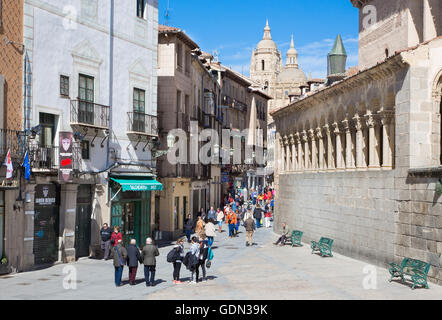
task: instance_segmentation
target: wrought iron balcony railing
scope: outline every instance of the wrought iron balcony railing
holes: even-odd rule
[[[29,151],[31,166],[33,170],[59,170],[59,146],[40,146],[35,144],[29,146]],[[73,170],[80,170],[81,162],[81,148],[76,142],[73,147]]]
[[[24,156],[26,149],[26,138],[23,133],[24,132],[14,130],[6,129],[0,129],[0,160],[3,163],[9,149],[12,158],[21,160]]]
[[[71,100],[71,125],[80,125],[103,129],[109,129],[110,115],[110,107],[108,106],[97,104],[93,102],[82,100]]]
[[[128,112],[128,132],[133,133],[151,136],[158,137],[158,120],[157,116],[150,115],[142,113],[134,112]]]

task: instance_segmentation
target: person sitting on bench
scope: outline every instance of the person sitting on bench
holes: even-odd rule
[[[285,222],[283,223],[282,224],[282,234],[281,236],[274,245],[282,244],[280,245],[283,246],[284,246],[287,238],[290,234],[290,231]]]

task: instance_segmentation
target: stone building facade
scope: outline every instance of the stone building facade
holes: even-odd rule
[[[278,184],[275,219],[275,230],[280,231],[281,222],[287,222],[292,229],[304,230],[304,241],[316,240],[323,236],[333,238],[335,251],[385,268],[389,262],[399,262],[404,256],[427,261],[432,265],[429,276],[432,282],[442,284],[442,197],[436,190],[442,179],[441,144],[441,112],[442,40],[440,33],[434,33],[429,41],[419,41],[416,46],[409,47],[411,35],[404,33],[390,44],[397,46],[389,54],[379,45],[380,37],[375,38],[370,48],[361,40],[359,72],[271,113],[276,123],[276,177]],[[365,16],[364,6],[379,4],[385,15],[370,31],[387,37],[391,35],[382,31],[386,20],[407,11],[416,9],[411,1],[352,1],[360,10],[360,22]],[[421,9],[420,18],[411,20],[403,28],[420,30],[428,12]],[[432,13],[433,30],[437,30],[442,16]],[[434,2],[431,10],[439,10]],[[367,31],[361,30],[360,39]]]
[[[159,207],[159,238],[166,239],[175,239],[183,234],[183,225],[189,213],[194,220],[202,208],[206,213],[210,205],[219,206],[221,187],[220,188],[221,172],[220,164],[209,163],[205,164],[200,161],[199,156],[200,147],[205,144],[202,140],[195,143],[196,149],[191,146],[191,137],[201,133],[205,129],[212,129],[218,132],[221,128],[221,112],[219,108],[221,95],[220,88],[216,75],[211,73],[206,56],[192,39],[185,32],[178,28],[160,25],[158,50],[159,56],[159,84],[158,88],[160,123],[160,137],[162,145],[172,148],[175,143],[184,138],[188,139],[186,145],[186,151],[183,159],[178,163],[170,163],[167,156],[159,157],[159,175],[166,191],[158,197]],[[182,136],[174,135],[172,130],[179,130]]]
[[[5,259],[0,264],[0,274],[23,270],[24,230],[24,224],[25,216],[23,208],[23,204],[20,200],[20,181],[23,175],[19,167],[23,160],[25,149],[25,139],[23,129],[23,63],[24,59],[23,34],[23,22],[24,16],[22,0],[3,0],[0,4],[0,127],[0,161],[2,165],[0,171],[0,259]],[[4,164],[9,150],[14,170],[12,178],[8,181],[6,177],[6,168]]]
[[[155,203],[155,191],[148,186],[148,181],[153,182],[156,175],[152,149],[157,136],[157,56],[158,0],[139,1],[135,0],[124,3],[100,0],[84,1],[24,0],[24,30],[26,81],[25,100],[26,129],[34,128],[36,134],[27,140],[32,172],[30,180],[24,184],[23,191],[28,200],[24,204],[24,241],[23,264],[26,269],[42,264],[73,261],[79,257],[100,256],[100,229],[103,223],[120,227],[126,244],[132,237],[140,243],[153,234]],[[61,178],[60,168],[63,143],[59,139],[66,133],[72,135],[73,155],[69,160],[72,165],[72,179],[66,181]],[[147,182],[143,191],[126,191],[121,184],[133,180],[136,189],[142,181]]]

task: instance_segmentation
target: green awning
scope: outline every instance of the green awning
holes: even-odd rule
[[[162,191],[163,189],[163,185],[159,182],[155,180],[136,180],[118,179],[110,178],[114,181],[121,185],[122,189],[123,192],[130,191]]]

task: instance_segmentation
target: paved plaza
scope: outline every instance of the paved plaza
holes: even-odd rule
[[[376,289],[364,289],[363,281],[367,274],[363,271],[374,271],[366,263],[335,254],[333,258],[323,258],[316,254],[312,255],[308,243],[299,248],[286,247],[277,247],[272,244],[278,236],[269,229],[261,228],[255,234],[255,247],[245,247],[245,230],[241,227],[241,234],[236,239],[229,239],[225,224],[224,231],[221,235],[217,233],[214,252],[215,257],[212,266],[208,271],[209,281],[193,284],[188,283],[190,272],[183,267],[180,274],[186,282],[178,286],[172,283],[172,265],[166,262],[166,256],[171,247],[167,246],[160,248],[160,255],[157,260],[156,287],[146,287],[143,281],[143,269],[141,265],[138,270],[137,285],[131,286],[127,283],[129,270],[125,267],[123,277],[125,285],[119,288],[115,287],[113,278],[114,272],[112,262],[85,258],[71,264],[60,264],[41,270],[0,277],[0,299],[113,299],[190,300],[201,299],[206,300],[231,299],[235,300],[250,299],[262,300],[283,299],[442,299],[442,287],[430,283],[430,289],[417,289],[413,291],[410,287],[399,282],[388,283],[389,275],[386,269],[376,268]],[[68,290],[63,288],[64,271],[72,271],[74,266],[77,273],[77,288]],[[186,243],[186,251],[190,246]]]

